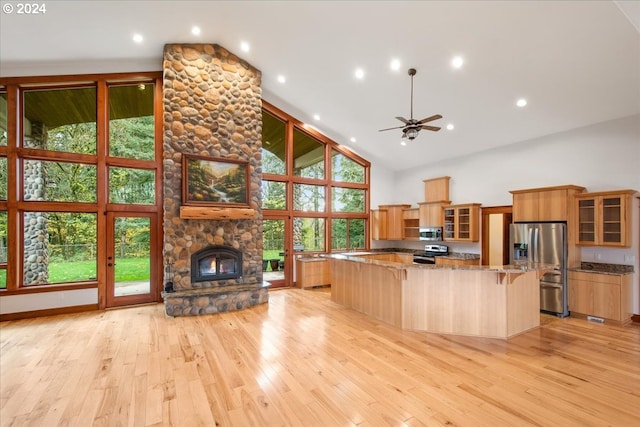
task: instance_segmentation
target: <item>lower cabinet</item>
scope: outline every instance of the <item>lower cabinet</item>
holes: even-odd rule
[[[296,259],[296,285],[301,288],[306,288],[310,287],[330,284],[330,275],[329,262],[325,259],[312,258],[310,259]]]
[[[467,259],[457,258],[435,257],[435,261],[436,265],[460,266],[476,266],[480,265],[480,259],[478,258]]]
[[[630,322],[633,314],[632,299],[632,279],[633,275],[629,274],[624,275],[568,271],[568,299],[569,311],[573,314],[598,317],[624,324]]]

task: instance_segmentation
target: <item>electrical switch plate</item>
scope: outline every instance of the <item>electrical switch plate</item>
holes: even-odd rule
[[[624,260],[627,263],[634,263],[635,261],[635,256],[633,255],[625,255]]]

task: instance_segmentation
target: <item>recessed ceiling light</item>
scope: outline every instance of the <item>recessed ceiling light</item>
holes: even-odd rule
[[[453,124],[451,123],[450,123],[446,125],[446,129],[449,130],[453,130],[455,128]]]
[[[277,81],[280,83],[285,83],[286,81],[286,79],[284,75],[278,75],[277,77]]]
[[[313,115],[314,120],[318,121],[320,120],[320,116],[318,114],[314,114],[314,117]]]
[[[350,142],[354,143],[356,142],[356,138],[355,137],[351,137],[350,140]]]
[[[248,52],[250,49],[250,47],[248,43],[244,41],[242,41],[240,47],[243,52]]]
[[[196,26],[193,26],[191,30],[191,33],[196,36],[201,34],[201,30],[200,27]]]
[[[405,140],[401,140],[400,143],[401,146],[406,146],[407,144]]]
[[[516,105],[519,107],[523,107],[527,105],[527,100],[523,98],[521,98],[517,100]]]
[[[143,36],[141,34],[135,33],[132,38],[134,42],[139,43],[141,43],[143,40]]]
[[[460,56],[456,56],[452,59],[451,63],[452,67],[457,69],[461,68],[464,63],[464,59]]]
[[[401,65],[400,61],[401,60],[393,58],[390,64],[390,68],[395,71],[397,71],[400,69]]]
[[[356,69],[354,74],[357,79],[363,79],[365,74],[363,69],[361,68],[357,68],[359,69]]]

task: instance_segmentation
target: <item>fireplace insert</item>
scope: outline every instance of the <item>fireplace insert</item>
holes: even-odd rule
[[[191,278],[192,282],[212,281],[227,279],[234,279],[242,276],[242,253],[234,248],[225,246],[208,246],[194,253],[191,258]]]

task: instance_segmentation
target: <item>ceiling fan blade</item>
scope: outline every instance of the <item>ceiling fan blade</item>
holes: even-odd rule
[[[406,127],[404,126],[397,126],[399,127],[395,127],[378,130],[380,131],[378,132],[385,131],[396,129],[401,129]]]
[[[437,114],[426,118],[419,121],[418,124],[423,124],[434,120],[441,119],[443,115]]]
[[[438,131],[442,128],[439,127],[431,126],[428,126],[424,125],[420,127],[421,129],[433,131]]]
[[[410,124],[410,121],[402,117],[394,117],[397,119],[401,121],[406,124]]]

